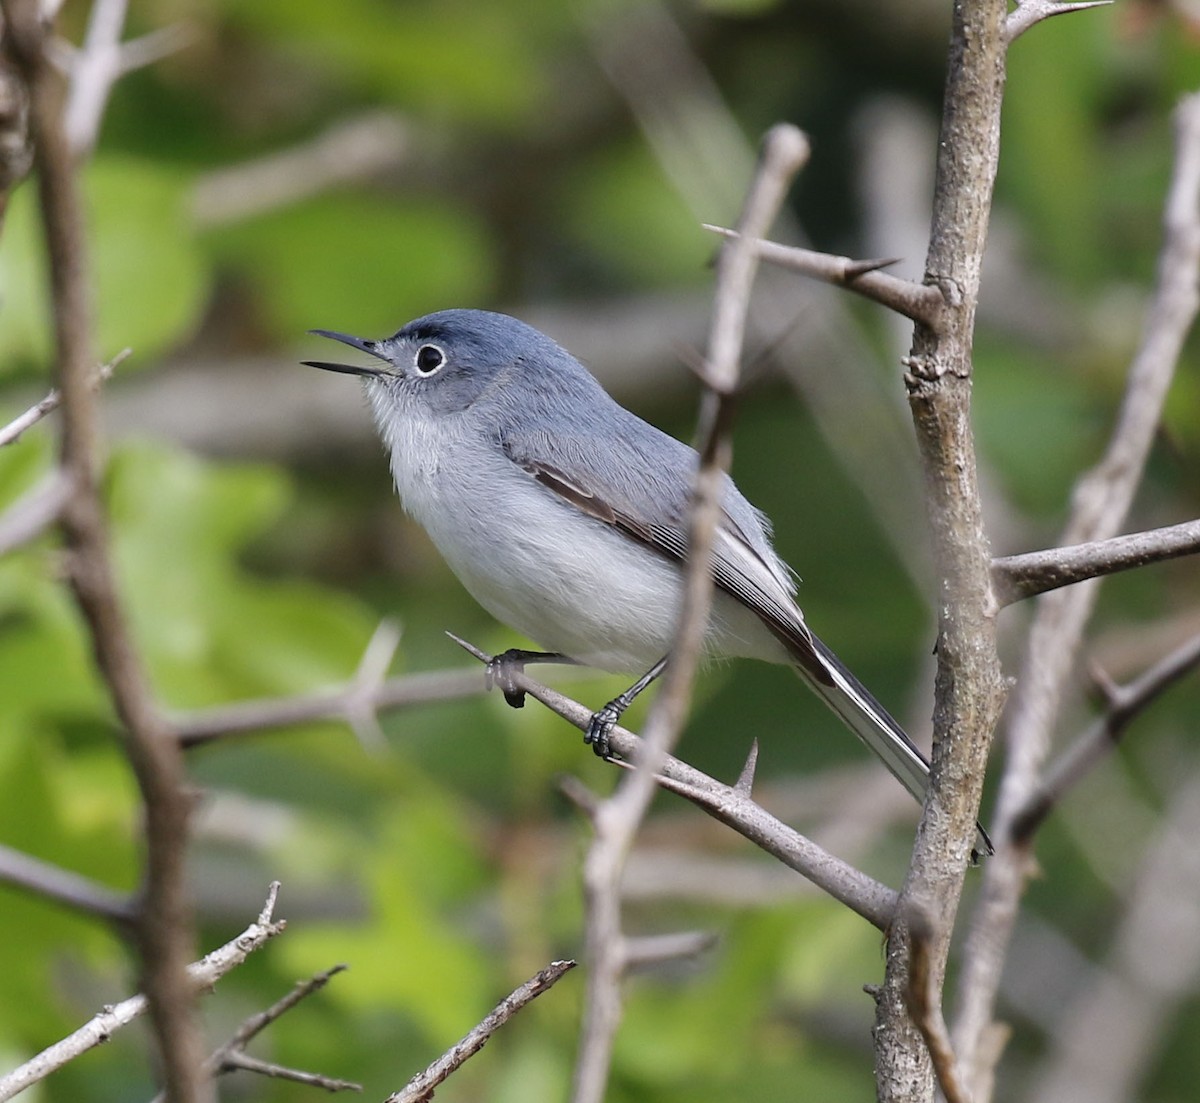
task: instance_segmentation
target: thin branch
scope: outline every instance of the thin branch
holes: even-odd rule
[[[56,77],[45,57],[46,34],[36,0],[2,0],[7,44],[29,88],[31,125],[51,288],[57,382],[62,396],[60,461],[73,489],[62,514],[71,586],[89,631],[96,661],[122,725],[123,748],[137,780],[145,812],[146,865],[137,933],[143,988],[149,1001],[165,1087],[171,1103],[193,1103],[214,1098],[210,1083],[201,1075],[202,1043],[193,1013],[194,993],[184,972],[194,951],[194,927],[184,861],[190,803],[184,791],[182,754],[156,710],[118,597],[99,492],[100,427],[93,382],[93,306],[83,211],[75,174],[76,162],[63,128]]]
[[[58,521],[72,490],[69,480],[61,469],[56,468],[38,484],[15,502],[0,517],[0,555],[6,554],[35,539]]]
[[[128,931],[136,917],[136,909],[131,899],[92,879],[0,844],[0,883],[23,889],[45,899],[82,913],[103,919]]]
[[[1111,5],[1114,0],[1084,0],[1084,2],[1059,2],[1059,0],[1018,0],[1018,6],[1008,15],[1005,25],[1005,40],[1009,45],[1024,33],[1040,22],[1055,16]]]
[[[747,313],[758,258],[748,240],[728,242],[718,261],[717,282],[704,378],[706,386],[700,417],[699,466],[694,480],[680,615],[662,685],[649,714],[635,769],[597,809],[593,822],[595,832],[583,869],[588,977],[580,1045],[572,1093],[573,1103],[600,1103],[605,1094],[614,1041],[621,1014],[620,982],[626,964],[620,913],[620,878],[630,847],[656,789],[656,777],[680,732],[690,702],[693,676],[704,645],[712,596],[711,555],[731,452],[729,433]],[[738,229],[750,239],[764,235],[776,216],[792,180],[808,157],[808,139],[793,126],[772,127],[764,139],[760,162],[744,204]]]
[[[292,990],[265,1010],[250,1017],[243,1022],[228,1043],[215,1052],[210,1062],[215,1072],[220,1070],[221,1062],[229,1051],[244,1049],[249,1042],[266,1028],[305,999],[323,988],[332,977],[347,970],[347,964],[338,964],[296,984]]]
[[[1038,594],[1093,578],[1200,552],[1200,519],[1174,525],[1072,546],[996,558],[991,563],[993,586],[998,604],[1005,606]]]
[[[656,781],[659,786],[692,802],[702,811],[738,833],[884,932],[892,927],[897,897],[894,891],[831,854],[765,810],[740,789],[722,783],[670,755],[664,761]],[[581,731],[586,731],[593,712],[589,708],[538,682],[523,671],[512,672],[514,684]],[[625,763],[636,762],[641,755],[638,736],[617,725],[611,735],[611,745]],[[573,779],[563,778],[562,789],[592,819],[601,805],[590,791]],[[485,664],[491,656],[461,640],[459,644]]]
[[[553,962],[515,990],[495,1007],[493,1011],[451,1049],[421,1073],[411,1079],[403,1089],[387,1097],[384,1103],[425,1103],[433,1097],[434,1090],[468,1059],[484,1047],[492,1034],[535,998],[547,990],[577,964],[571,960]]]
[[[235,1052],[228,1056],[225,1071],[241,1070],[255,1073],[268,1078],[281,1079],[312,1087],[316,1087],[332,1093],[343,1091],[361,1092],[363,1089],[361,1084],[289,1067],[273,1062],[266,1061],[241,1052]]]
[[[894,276],[879,269],[897,262],[893,259],[864,261],[756,238],[754,243],[759,259],[780,267],[792,270],[861,295],[934,330],[940,326],[946,302],[940,291],[935,287]],[[738,232],[705,223],[704,228],[728,239],[737,238]]]
[[[115,1005],[108,1006],[83,1026],[0,1079],[0,1103],[10,1099],[92,1048],[109,1040],[113,1033],[142,1015],[149,1009],[145,995],[137,995]],[[276,882],[271,885],[266,902],[257,919],[234,939],[187,968],[188,987],[195,993],[210,991],[218,980],[243,963],[248,957],[285,929],[286,921],[272,919],[280,885]]]
[[[1046,772],[1039,785],[1013,819],[1011,834],[1014,844],[1025,846],[1067,793],[1103,758],[1112,752],[1120,742],[1131,722],[1169,688],[1200,665],[1200,634],[1185,643],[1127,686],[1105,684],[1106,710]]]
[[[385,712],[410,706],[477,695],[484,693],[484,679],[476,668],[421,673],[391,678],[367,692],[353,682],[340,690],[249,701],[186,714],[172,719],[172,730],[184,748],[189,749],[221,739],[327,719],[348,719],[359,710]]]
[[[911,942],[907,1000],[909,1012],[925,1040],[937,1079],[947,1103],[970,1103],[971,1098],[965,1087],[942,1011],[933,957],[934,933],[933,921],[927,909],[920,907],[910,898],[906,908],[906,924]]]
[[[1038,600],[1025,658],[1007,719],[1006,760],[994,818],[999,852],[985,869],[983,886],[964,952],[954,1033],[956,1049],[971,1078],[973,1094],[980,1100],[992,1074],[985,1046],[1003,968],[1025,883],[1033,868],[1027,848],[1005,846],[1012,821],[1035,793],[1086,626],[1098,594],[1099,579],[1048,593]],[[1164,243],[1159,259],[1156,285],[1108,448],[1099,463],[1079,480],[1073,492],[1071,514],[1060,542],[1067,547],[1114,537],[1123,523],[1140,481],[1185,337],[1193,325],[1198,304],[1197,271],[1200,266],[1200,94],[1182,98],[1174,114],[1176,151],[1174,168],[1164,214]]]
[[[24,432],[59,407],[62,401],[60,393],[57,389],[52,389],[44,398],[15,419],[0,429],[0,447],[12,444],[18,440]],[[111,377],[116,367],[131,355],[131,349],[126,348],[100,367],[95,374],[94,382],[97,386]]]

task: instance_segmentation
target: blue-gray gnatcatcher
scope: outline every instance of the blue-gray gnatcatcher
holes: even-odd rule
[[[645,677],[594,717],[587,739],[606,755],[608,733],[630,699],[662,670],[675,631],[696,452],[619,406],[576,359],[544,334],[509,315],[456,308],[417,319],[386,340],[369,340],[323,330],[312,331],[365,352],[383,363],[366,367],[307,360],[310,366],[362,376],[404,508],[422,525],[467,590],[495,617],[551,650],[545,657]],[[712,566],[715,590],[706,648],[712,656],[749,657],[790,665],[919,801],[925,796],[929,764],[899,725],[806,625],[796,601],[792,574],[771,547],[769,524],[727,477]],[[538,653],[512,651],[498,660],[532,660]]]

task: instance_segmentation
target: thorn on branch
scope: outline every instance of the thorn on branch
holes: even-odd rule
[[[754,739],[747,757],[734,787],[737,792],[747,797],[751,796],[759,754],[759,745],[758,740]]]
[[[1042,21],[1055,16],[1111,5],[1114,0],[1084,0],[1084,2],[1060,2],[1060,0],[1018,0],[1018,5],[1007,17],[1004,31],[1005,41],[1008,46],[1024,33]]]

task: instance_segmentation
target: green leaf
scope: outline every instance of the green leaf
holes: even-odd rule
[[[394,332],[404,321],[433,309],[456,305],[470,305],[488,297],[494,281],[494,258],[481,225],[464,211],[436,201],[387,202],[369,196],[331,195],[213,233],[211,240],[214,250],[229,264],[249,275],[262,298],[262,305],[280,340],[294,340],[310,328],[326,326],[382,335]]]
[[[83,203],[88,235],[88,261],[96,290],[97,355],[105,360],[128,345],[135,350],[134,364],[145,362],[190,334],[208,294],[208,271],[192,238],[186,207],[188,180],[180,174],[146,161],[112,156],[98,158],[82,175]],[[47,267],[34,187],[26,183],[12,198],[0,244],[0,364],[45,361],[49,356],[52,330],[47,292]]]

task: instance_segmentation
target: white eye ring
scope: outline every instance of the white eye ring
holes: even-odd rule
[[[433,344],[427,343],[420,346],[414,357],[414,365],[419,374],[426,377],[435,373],[445,365],[447,359],[443,349]]]

